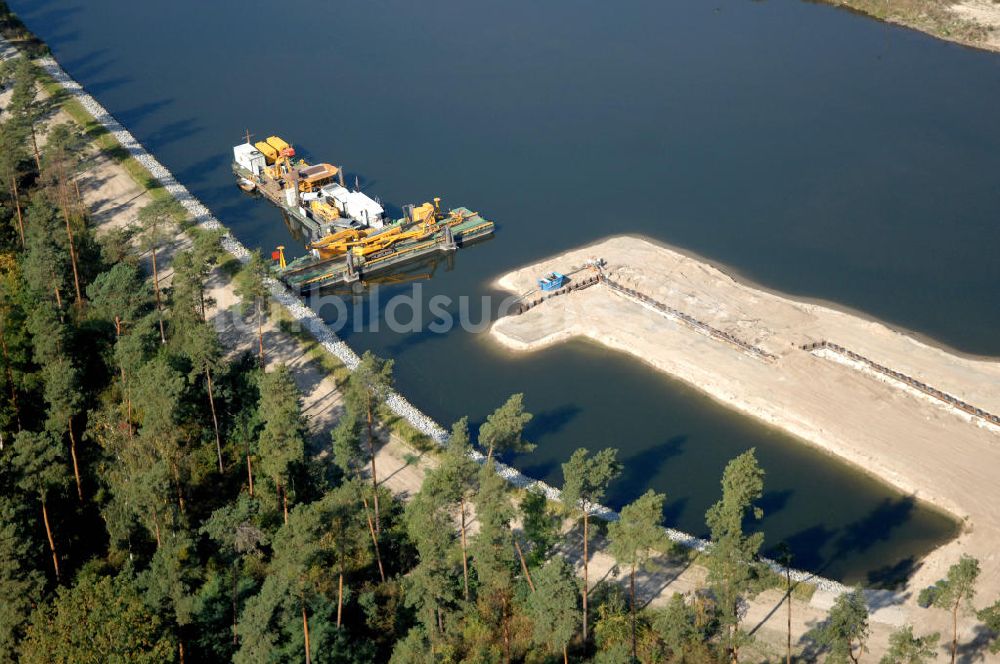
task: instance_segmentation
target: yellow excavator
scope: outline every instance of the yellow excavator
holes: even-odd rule
[[[435,198],[433,203],[429,202],[412,208],[409,215],[410,222],[400,224],[379,232],[362,229],[345,229],[329,235],[307,246],[307,248],[316,250],[320,258],[329,259],[351,252],[358,256],[366,256],[388,248],[404,240],[420,240],[440,230],[440,198]]]

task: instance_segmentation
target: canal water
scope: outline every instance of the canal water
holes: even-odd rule
[[[1000,59],[825,6],[789,0],[767,2],[676,0],[468,3],[461,0],[275,3],[258,0],[152,3],[117,0],[13,0],[9,3],[52,48],[58,60],[249,246],[296,245],[277,210],[236,190],[229,168],[231,149],[247,127],[261,137],[278,133],[311,158],[345,164],[350,178],[394,207],[442,195],[446,204],[467,206],[498,222],[496,239],[459,252],[453,262],[425,267],[434,276],[418,281],[424,302],[437,295],[480,299],[497,275],[542,257],[617,233],[639,233],[697,252],[773,289],[849,306],[967,353],[1000,356],[1000,308],[994,305],[1000,270],[994,251],[1000,240]],[[448,333],[353,330],[354,315],[342,334],[356,347],[396,357],[398,386],[412,401],[444,424],[466,413],[477,423],[511,392],[522,391],[535,418],[528,433],[539,449],[513,461],[535,477],[560,484],[559,464],[577,447],[617,446],[627,470],[608,498],[617,507],[651,487],[668,493],[667,523],[700,535],[726,460],[754,445],[767,473],[764,528],[769,546],[787,539],[799,565],[845,581],[892,582],[956,530],[949,520],[790,437],[748,420],[624,356],[582,341],[520,357],[498,350],[484,334],[455,329]],[[382,286],[379,298],[415,293],[413,283]],[[322,313],[332,319],[339,310],[328,302]]]

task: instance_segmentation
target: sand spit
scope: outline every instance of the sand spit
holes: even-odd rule
[[[1000,431],[981,417],[975,417],[903,383],[827,352],[810,352],[802,347],[826,340],[989,414],[1000,414],[1000,362],[959,356],[852,313],[780,295],[740,282],[704,261],[637,237],[615,237],[503,275],[497,285],[530,301],[538,297],[536,277],[553,269],[581,280],[593,274],[585,265],[592,258],[605,259],[604,275],[620,287],[617,291],[603,284],[552,298],[519,315],[499,319],[490,331],[496,340],[513,351],[532,351],[575,336],[585,336],[614,349],[630,353],[655,368],[687,382],[726,405],[790,433],[873,474],[907,494],[946,510],[965,522],[963,535],[929,555],[911,581],[911,590],[933,583],[962,551],[979,557],[983,564],[982,596],[1000,593],[1000,509]],[[622,288],[645,295],[657,303],[775,356],[764,360],[636,299]]]

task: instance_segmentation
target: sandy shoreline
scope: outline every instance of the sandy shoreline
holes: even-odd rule
[[[741,280],[691,254],[637,237],[616,237],[548,259],[502,276],[495,285],[518,295],[533,292],[538,274],[554,269],[568,274],[594,256],[606,259],[608,277],[778,356],[773,362],[756,359],[622,296],[603,285],[556,297],[521,315],[500,319],[491,330],[491,336],[508,349],[526,353],[579,335],[634,356],[658,370],[690,384],[721,403],[793,435],[924,502],[944,510],[965,523],[959,538],[929,554],[910,583],[913,589],[932,583],[962,550],[982,558],[985,595],[1000,590],[1000,560],[994,553],[1000,543],[1000,518],[990,506],[1000,503],[995,473],[1000,466],[1000,433],[972,423],[947,406],[818,353],[805,352],[801,345],[824,340],[834,342],[992,413],[1000,413],[1000,362],[961,355],[842,307],[789,297]]]

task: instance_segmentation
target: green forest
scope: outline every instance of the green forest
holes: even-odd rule
[[[207,315],[209,275],[226,273],[252,319],[264,309],[266,265],[257,256],[243,267],[221,250],[220,234],[184,227],[182,209],[168,197],[155,197],[128,226],[96,232],[80,191],[79,176],[89,165],[94,137],[75,125],[50,122],[52,101],[40,96],[35,66],[25,58],[5,62],[0,78],[9,97],[0,122],[0,613],[0,660],[21,663],[264,662],[688,662],[793,661],[856,662],[863,658],[871,624],[861,589],[842,595],[805,643],[759,644],[743,620],[747,600],[770,587],[794,596],[797,584],[760,560],[763,535],[754,528],[766,479],[752,449],[731,461],[721,477],[717,501],[704,517],[713,544],[701,555],[676,547],[661,528],[666,497],[651,490],[620,510],[620,519],[609,524],[589,516],[622,469],[615,449],[577,450],[563,465],[562,504],[534,490],[514,490],[495,472],[494,457],[531,452],[522,432],[531,419],[521,395],[513,395],[480,425],[457,421],[418,493],[404,500],[388,491],[375,474],[374,453],[388,429],[381,397],[393,382],[393,362],[366,353],[359,368],[342,379],[345,408],[331,436],[309,436],[298,390],[288,367],[268,361],[263,337],[253,351],[235,356],[225,349]],[[663,553],[707,568],[704,590],[651,607],[636,592],[636,579]],[[965,557],[922,599],[957,615],[971,613],[978,563]],[[957,651],[954,635],[920,634],[905,626],[894,634],[885,662],[924,662],[939,650]],[[590,545],[604,540],[625,582],[590,579]],[[1000,601],[978,613],[994,635],[1000,628]],[[171,239],[184,232],[191,246],[168,255],[172,278],[162,279]],[[474,447],[487,455],[484,465],[471,460]]]

